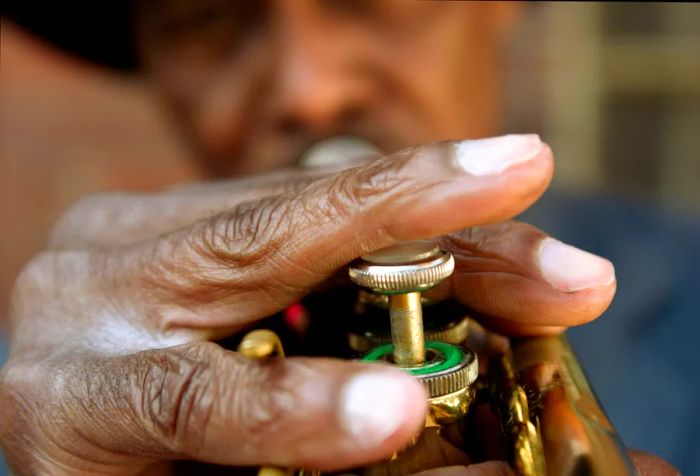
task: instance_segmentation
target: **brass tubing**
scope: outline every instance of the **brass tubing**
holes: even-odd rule
[[[535,411],[540,426],[548,474],[570,476],[583,474],[593,476],[602,475],[635,475],[636,471],[619,437],[592,390],[566,337],[562,336],[533,338],[514,342],[512,348],[512,362],[515,378],[522,387],[528,389],[528,396],[536,401]]]
[[[425,360],[425,351],[421,299],[420,291],[402,294],[390,295],[389,300],[391,333],[394,346],[393,356],[395,364],[405,367],[417,366],[423,364]]]

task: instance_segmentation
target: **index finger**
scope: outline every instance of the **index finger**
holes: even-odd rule
[[[261,175],[215,182],[189,184],[157,193],[137,192],[107,192],[88,195],[69,208],[58,220],[51,234],[48,246],[52,249],[74,249],[111,247],[134,243],[166,233],[212,216],[243,203],[285,193],[296,193],[314,181],[339,171],[340,166],[311,169],[288,169]]]
[[[231,210],[159,239],[130,248],[132,259],[119,261],[136,264],[128,269],[108,265],[106,269],[122,269],[116,279],[151,291],[148,296],[157,300],[164,327],[208,328],[237,326],[272,314],[294,302],[350,261],[363,254],[405,240],[429,238],[474,225],[500,221],[519,213],[537,199],[548,185],[552,172],[552,157],[549,147],[533,135],[516,135],[476,141],[445,142],[412,148],[312,183],[297,194],[286,194],[240,205]]]

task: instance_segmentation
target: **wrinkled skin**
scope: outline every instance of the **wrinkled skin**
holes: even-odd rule
[[[18,474],[172,474],[182,459],[225,465],[273,465],[335,469],[363,465],[386,457],[406,444],[424,423],[425,391],[415,380],[393,369],[330,359],[291,358],[265,364],[250,362],[210,341],[232,334],[298,301],[359,255],[406,239],[435,238],[456,257],[456,271],[443,292],[478,312],[484,325],[507,334],[551,334],[596,319],[610,303],[615,289],[614,269],[605,259],[577,254],[596,272],[554,275],[542,259],[547,234],[526,224],[508,221],[539,198],[552,178],[552,155],[549,147],[532,138],[509,148],[508,163],[489,171],[460,168],[454,142],[417,146],[344,171],[285,171],[154,194],[110,194],[87,197],[60,218],[47,249],[30,262],[19,277],[12,297],[10,358],[0,374],[0,441],[10,464]],[[144,65],[214,176],[235,176],[290,166],[306,146],[327,135],[356,134],[372,140],[386,151],[437,140],[484,135],[494,128],[497,107],[495,53],[507,16],[502,7],[384,2],[378,11],[346,9],[336,2],[272,2],[278,14],[255,26],[233,54],[211,48],[234,39],[225,15],[205,16],[183,30],[155,27],[172,6],[188,2],[155,2],[139,10],[137,20]],[[391,401],[392,410],[379,415],[358,414],[349,389],[367,381],[386,383],[377,399]],[[434,471],[429,474],[509,474],[503,462]],[[640,472],[651,475],[674,471],[657,459],[643,455]],[[454,61],[461,53],[482,66],[478,72]],[[496,163],[504,157],[484,149],[481,160]],[[229,2],[189,2],[215,8],[229,8]],[[366,66],[351,74],[347,68],[359,64]],[[163,42],[162,31],[176,34]],[[249,21],[266,13],[253,11]]]

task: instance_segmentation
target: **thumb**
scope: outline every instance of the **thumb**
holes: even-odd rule
[[[387,366],[346,362],[330,359],[293,358],[263,363],[250,361],[213,343],[197,343],[161,350],[153,350],[113,359],[91,375],[106,376],[118,393],[92,392],[93,397],[103,400],[89,406],[102,414],[90,418],[101,418],[123,435],[99,433],[90,436],[102,446],[117,452],[133,452],[134,446],[148,460],[185,458],[225,465],[270,465],[300,467],[328,470],[361,465],[387,457],[406,444],[423,425],[426,405],[426,395],[423,386],[413,378]]]

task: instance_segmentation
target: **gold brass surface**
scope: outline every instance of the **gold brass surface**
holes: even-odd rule
[[[263,467],[259,469],[257,476],[294,476],[294,470],[290,469],[285,469],[273,467]]]
[[[410,241],[401,243],[364,255],[349,266],[348,272],[352,281],[364,288],[370,289],[376,293],[388,295],[394,363],[402,367],[413,367],[421,365],[425,362],[425,349],[420,291],[434,287],[451,274],[454,268],[454,260],[451,254],[443,251],[432,241]]]
[[[457,345],[464,343],[469,335],[469,317],[463,318],[444,327],[431,330],[424,330],[424,340],[444,342]],[[350,348],[358,352],[366,352],[375,347],[381,345],[391,342],[391,338],[387,336],[377,335],[370,333],[359,334],[355,333],[348,333],[348,343]],[[425,300],[421,297],[421,301],[425,306]],[[388,308],[388,299],[386,307]]]
[[[635,475],[635,470],[612,425],[598,403],[566,338],[560,337],[531,338],[514,341],[509,352],[493,360],[489,373],[489,398],[501,422],[508,460],[516,475],[523,476]],[[472,385],[459,391],[430,399],[425,431],[412,444],[389,460],[370,467],[342,473],[371,476],[396,476],[430,468],[453,464],[468,464],[469,460],[458,441],[451,437],[475,400],[476,386]],[[278,341],[265,334],[257,334],[250,339],[244,338],[247,347],[259,347],[249,355],[268,356],[275,355]],[[296,471],[267,467],[260,470],[259,476],[320,476],[327,473],[305,470]]]
[[[462,348],[462,357],[460,361],[452,363],[451,366],[443,370],[421,374],[418,377],[423,383],[428,391],[429,398],[435,398],[454,393],[466,388],[474,386],[477,380],[479,373],[478,359],[476,353],[472,350],[468,348]]]
[[[349,267],[350,278],[357,284],[374,292],[361,291],[356,311],[361,313],[365,304],[389,309],[392,350],[391,363],[406,370],[424,366],[437,365],[431,360],[444,355],[432,347],[427,357],[423,321],[421,291],[434,287],[451,274],[454,268],[454,259],[450,254],[443,251],[433,242],[419,241],[401,243],[364,256]],[[425,429],[410,446],[390,460],[361,470],[359,474],[370,476],[398,476],[443,466],[467,464],[469,460],[462,446],[463,438],[445,437],[450,431],[459,433],[455,424],[465,417],[476,395],[474,383],[478,375],[478,364],[475,352],[454,349],[461,358],[450,362],[449,366],[417,375],[427,386],[430,396]],[[467,321],[463,318],[454,325],[446,326],[436,332],[436,342],[457,335],[455,344],[463,342],[466,337]],[[369,333],[349,335],[351,347],[371,350],[380,338]]]
[[[280,357],[284,357],[284,352],[282,344],[279,338],[274,332],[264,329],[259,329],[250,332],[244,337],[238,347],[238,352],[244,356],[252,360],[263,360],[276,355]]]
[[[464,466],[470,464],[470,459],[458,442],[452,441],[448,434],[452,428],[429,427],[424,430],[411,445],[389,460],[368,467],[353,471],[338,473],[343,475],[352,474],[363,476],[407,476],[431,469],[449,466]]]
[[[280,358],[284,358],[284,352],[282,344],[279,338],[274,332],[264,329],[260,329],[252,331],[245,335],[238,347],[238,352],[247,358],[257,361],[264,361],[272,357],[276,356]],[[294,470],[285,468],[267,466],[261,467],[258,471],[257,476],[294,476]]]
[[[451,394],[430,398],[428,411],[426,419],[426,427],[449,425],[466,416],[476,396],[475,386],[469,386]]]
[[[449,343],[457,345],[465,342],[469,334],[469,318],[465,316],[465,317],[458,321],[450,323],[448,326],[438,329],[425,332],[426,340],[430,340]]]
[[[388,295],[384,294],[379,294],[360,289],[358,293],[358,302],[362,304],[368,304],[376,307],[382,309],[388,309],[389,303]],[[421,295],[421,304],[424,306],[428,306],[432,305],[436,303],[436,301]]]
[[[451,254],[440,250],[433,242],[404,242],[367,255],[351,264],[348,270],[350,279],[360,286],[379,294],[393,294],[427,290],[435,286],[452,274],[454,267],[454,260]]]
[[[362,255],[361,259],[367,262],[378,265],[403,265],[409,262],[416,262],[432,258],[440,254],[441,251],[437,244],[428,240],[417,240],[415,241],[403,242],[395,244],[373,252]]]
[[[392,341],[394,345],[393,355],[395,364],[404,367],[418,366],[425,362],[425,348],[420,293],[416,292],[403,294],[389,295],[389,304]]]
[[[511,357],[512,373],[533,404],[530,410],[538,423],[548,472],[553,475],[635,475],[636,471],[624,447],[594,394],[566,337],[562,336],[532,338],[513,343]]]
[[[510,350],[498,355],[506,346],[480,354],[491,356],[488,373],[480,375],[475,351],[461,347],[459,359],[449,352],[456,346],[438,345],[446,337],[466,335],[467,319],[459,320],[460,314],[448,325],[435,331],[444,333],[430,336],[426,352],[420,291],[440,282],[427,279],[426,266],[443,266],[439,272],[444,273],[447,254],[427,241],[400,245],[365,256],[365,261],[353,266],[372,278],[369,282],[357,273],[352,279],[374,292],[363,291],[358,303],[389,308],[392,346],[380,350],[377,359],[404,368],[425,383],[430,395],[424,430],[405,448],[388,460],[363,468],[337,473],[328,473],[311,470],[290,470],[268,467],[260,469],[259,476],[320,476],[330,474],[373,476],[400,476],[443,466],[467,464],[494,456],[478,444],[492,428],[479,427],[481,404],[490,404],[493,415],[488,418],[498,420],[503,445],[495,457],[502,458],[503,451],[516,476],[572,476],[635,475],[635,470],[611,423],[598,403],[565,336],[517,339],[510,341]],[[281,343],[275,334],[269,331],[253,331],[243,339],[238,350],[251,359],[262,360],[284,355]],[[376,336],[358,325],[349,336],[351,347],[366,346],[362,350],[371,350],[388,336]],[[468,413],[479,402],[477,412]]]
[[[544,476],[548,473],[537,420],[533,423],[531,419],[530,407],[527,395],[524,388],[517,383],[512,364],[512,356],[509,352],[492,361],[490,370],[491,386],[491,403],[501,422],[501,429],[506,448],[506,456],[511,466],[518,476]]]

